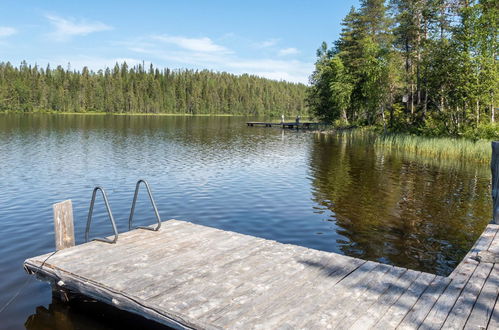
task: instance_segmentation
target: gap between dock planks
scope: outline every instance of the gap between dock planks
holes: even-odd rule
[[[477,257],[481,252],[497,253],[499,249],[499,225],[489,225],[462,262],[448,278],[345,256],[272,241],[175,220],[165,221],[158,232],[137,229],[121,234],[117,243],[90,242],[59,251],[40,268],[43,261],[49,254],[25,260],[25,266],[28,271],[54,283],[63,283],[64,288],[143,316],[174,328],[216,329],[281,328],[395,329],[414,328],[495,328],[499,322],[499,308],[497,302],[499,274],[497,264],[478,261]]]

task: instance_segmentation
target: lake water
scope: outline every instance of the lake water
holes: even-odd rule
[[[451,272],[484,229],[490,218],[490,173],[487,165],[419,159],[409,154],[388,152],[375,148],[363,139],[347,134],[333,136],[272,128],[245,127],[246,118],[228,117],[63,115],[32,115],[2,114],[0,118],[0,308],[23,288],[16,298],[0,315],[0,329],[37,329],[58,328],[99,329],[120,328],[120,323],[109,322],[116,311],[105,311],[97,305],[88,303],[77,306],[52,302],[50,286],[25,276],[22,266],[24,259],[54,250],[52,204],[67,199],[73,200],[77,244],[83,242],[87,214],[93,186],[100,185],[105,188],[120,232],[125,231],[136,181],[141,178],[149,180],[162,220],[173,218],[274,240],[444,275]],[[101,199],[97,203],[91,236],[112,234]],[[135,219],[138,224],[151,224],[155,220],[145,194],[140,194]]]

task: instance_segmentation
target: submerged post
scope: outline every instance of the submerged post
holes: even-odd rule
[[[56,250],[61,250],[70,247],[75,246],[74,230],[73,217],[73,211],[71,199],[53,205],[54,218],[55,240]]]
[[[499,225],[499,141],[494,141],[496,142],[492,142],[492,159],[491,163],[492,179],[492,188],[493,210],[493,218],[492,222]]]

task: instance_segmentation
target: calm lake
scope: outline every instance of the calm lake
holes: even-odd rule
[[[22,266],[24,259],[54,250],[52,204],[67,199],[73,200],[77,244],[83,242],[87,214],[93,186],[100,185],[105,188],[120,232],[126,231],[135,182],[142,177],[150,183],[162,220],[174,218],[241,233],[443,275],[451,273],[491,219],[490,172],[487,164],[456,162],[439,162],[433,159],[419,159],[409,154],[390,152],[374,148],[366,139],[351,134],[329,135],[273,128],[245,127],[246,118],[235,117],[61,115],[36,115],[0,114],[0,309],[23,288],[17,297],[0,315],[0,329],[99,329],[120,328],[120,323],[109,323],[109,316],[116,311],[104,311],[89,303],[77,307],[52,302],[50,286],[25,275]],[[112,234],[102,201],[98,198],[91,236]],[[143,190],[133,220],[138,224],[154,223],[153,211]]]

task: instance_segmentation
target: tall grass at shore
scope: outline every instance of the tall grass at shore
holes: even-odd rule
[[[388,133],[384,134],[374,127],[361,127],[363,128],[341,129],[334,128],[331,130],[321,132],[326,136],[335,136],[338,138],[344,138],[353,143],[360,144],[373,145],[376,150],[385,152],[396,151],[414,157],[419,157],[433,160],[434,161],[449,161],[489,163],[491,158],[491,145],[490,140],[481,139],[475,140],[465,138],[437,137],[420,136],[401,133]]]
[[[375,147],[380,148],[410,152],[421,156],[432,157],[438,159],[456,159],[474,161],[482,163],[490,162],[491,150],[490,141],[484,140],[479,140],[475,141],[461,138],[437,137],[430,137],[401,134],[386,134],[377,136],[374,142]]]

